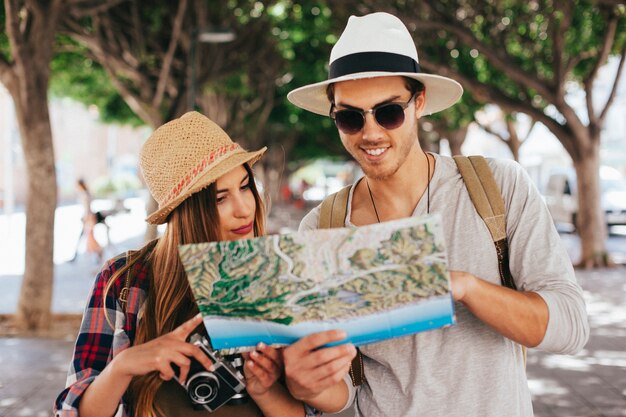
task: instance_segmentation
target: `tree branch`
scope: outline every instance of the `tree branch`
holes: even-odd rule
[[[131,22],[132,31],[135,37],[136,43],[135,52],[141,56],[145,54],[146,48],[145,38],[141,29],[142,27],[140,14],[138,5],[137,0],[133,0],[131,6]]]
[[[98,0],[65,0],[65,4],[70,7],[68,8],[70,9],[75,8],[79,6],[82,6],[86,4],[90,4],[94,2],[97,4],[99,4],[102,2]]]
[[[94,59],[104,67],[113,84],[134,112],[146,123],[152,126],[158,126],[159,122],[154,120],[161,120],[161,117],[156,117],[146,104],[151,101],[149,91],[153,90],[150,78],[152,76],[131,63],[127,62],[130,52],[121,50],[116,41],[108,36],[114,36],[111,31],[105,31],[106,35],[101,34],[98,28],[101,26],[100,18],[94,18],[94,33],[87,33],[81,26],[68,28],[73,39],[85,45]],[[119,79],[119,74],[124,74],[135,86],[139,94],[134,93]],[[103,26],[109,26],[104,22]]]
[[[62,44],[60,45],[55,45],[54,51],[57,53],[70,53],[86,55],[89,53],[85,51],[77,45],[73,44]]]
[[[61,19],[60,32],[73,37],[74,34],[79,35],[85,35],[86,37],[86,32],[82,26],[75,20],[66,15],[65,17]]]
[[[494,130],[488,125],[484,124],[478,120],[475,120],[475,121],[479,127],[489,134],[490,134],[496,137],[503,142],[506,143],[508,142],[506,138],[505,137]]]
[[[7,61],[4,56],[0,55],[0,83],[7,87],[14,82],[14,76],[12,64]]]
[[[571,25],[572,17],[572,7],[570,2],[561,3],[557,2],[554,8],[564,5],[561,10],[563,14],[563,18],[559,20],[558,25],[556,23],[556,17],[554,12],[550,15],[551,27],[553,27],[553,35],[552,33],[553,44],[555,84],[557,88],[557,95],[564,95],[564,87],[568,68],[567,64],[564,60],[563,54],[564,44],[564,38],[566,35],[567,28]]]
[[[620,6],[624,4],[624,1],[622,0],[599,0],[598,3],[601,4],[609,6]]]
[[[10,71],[11,69],[11,64],[6,58],[3,54],[0,53],[0,72],[6,71]]]
[[[187,7],[187,0],[181,0],[179,3],[178,9],[175,17],[170,42],[161,67],[155,95],[153,99],[153,106],[158,107],[161,105],[165,89],[168,83],[168,79],[174,55],[179,41],[182,25]],[[192,40],[192,42],[197,42],[197,38],[196,40]]]
[[[107,51],[110,55],[114,55],[121,58],[121,61],[125,62],[127,67],[135,70],[139,70],[141,63],[141,56],[138,57],[126,36],[127,32],[114,24],[120,20],[120,16],[113,16],[109,13],[96,16],[94,19],[95,22],[99,22],[99,28],[102,28],[102,33],[100,30],[96,31],[97,39],[103,49]],[[151,96],[152,89],[145,91],[145,97]]]
[[[83,8],[77,7],[86,3],[91,3],[90,1],[82,0],[77,1],[71,2],[75,7],[70,7],[69,10],[71,15],[79,19],[83,18],[87,16],[91,16],[99,14],[105,12],[114,7],[118,5],[128,1],[129,0],[110,0],[103,3],[100,1],[96,2],[96,5],[89,5]]]
[[[533,118],[531,118],[531,125],[528,130],[526,134],[522,140],[524,142],[530,137],[531,133],[536,125],[538,121]]]
[[[484,102],[491,102],[497,104],[504,109],[511,112],[516,111],[524,113],[541,122],[559,139],[570,155],[575,156],[578,154],[577,148],[571,126],[567,124],[563,125],[530,104],[526,104],[512,99],[493,87],[479,82],[464,76],[446,66],[430,63],[424,63],[423,67],[429,71],[444,76],[455,79],[461,83],[477,100]]]
[[[583,60],[588,59],[595,57],[595,53],[592,51],[584,51],[574,56],[570,57],[569,61],[567,62],[565,66],[564,73],[567,74],[571,72],[575,66]]]
[[[416,24],[419,23],[420,30],[425,28],[430,29],[443,29],[457,36],[463,42],[467,45],[477,50],[487,58],[487,59],[494,67],[503,72],[510,78],[518,83],[534,90],[551,102],[555,101],[555,93],[548,88],[547,86],[520,69],[521,67],[511,62],[508,57],[500,52],[503,48],[496,48],[486,45],[478,40],[471,32],[458,21],[450,22],[435,19],[427,20],[422,20],[418,18]],[[430,10],[437,14],[443,19],[447,19],[447,17],[437,11],[435,7],[429,4]]]
[[[87,47],[95,60],[101,63],[106,62],[116,71],[122,72],[132,81],[141,84],[146,75],[140,71],[135,67],[124,60],[122,56],[111,49],[114,45],[106,39],[103,39],[96,35],[84,33],[80,27],[69,27],[67,32],[73,39]],[[64,24],[68,25],[67,20]]]
[[[616,95],[617,89],[619,84],[626,59],[626,43],[622,48],[620,61],[618,66],[617,71],[614,82],[610,93],[606,103],[598,119],[599,124],[602,125]]]
[[[10,46],[14,60],[21,55],[22,48],[24,41],[19,26],[18,9],[19,5],[16,0],[4,0],[5,8],[6,29],[8,36]]]
[[[613,44],[617,27],[618,18],[614,15],[612,15],[608,22],[603,42],[601,51],[589,75],[583,79],[583,83],[586,94],[586,98],[587,110],[590,124],[598,125],[598,120],[593,104],[593,85],[600,67],[606,62]]]
[[[505,118],[505,122],[509,135],[509,139],[506,141],[511,143],[515,142],[519,143],[520,142],[519,137],[517,130],[517,125],[513,120],[514,114],[513,114],[509,116],[511,117],[504,116]]]
[[[143,104],[136,95],[131,92],[121,80],[119,80],[113,71],[109,66],[106,61],[101,63],[105,69],[112,83],[125,101],[137,116],[139,116],[145,123],[154,128],[159,127],[162,123],[162,117],[152,108]]]

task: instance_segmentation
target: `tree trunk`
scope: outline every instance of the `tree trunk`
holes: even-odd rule
[[[428,130],[424,130],[424,123],[418,123],[418,140],[421,147],[425,152],[429,152],[440,153],[440,145],[441,135],[437,128]],[[428,124],[435,124],[433,121]]]
[[[283,181],[287,179],[284,175],[286,161],[284,151],[286,149],[276,146],[269,146],[263,159],[264,182],[266,199],[268,199],[270,211],[272,206],[280,202],[280,188]]]
[[[519,162],[519,153],[521,142],[519,136],[517,132],[517,127],[515,122],[513,122],[512,118],[505,116],[506,124],[509,135],[508,141],[505,141],[510,150],[515,161]]]
[[[446,132],[446,136],[447,136],[452,156],[453,155],[462,155],[461,148],[467,136],[468,126],[464,126],[456,130]]]
[[[48,327],[50,320],[54,269],[53,260],[54,222],[57,194],[54,153],[47,98],[47,81],[38,80],[20,85],[29,84],[14,96],[16,113],[19,124],[22,145],[27,166],[28,180],[28,191],[26,207],[25,269],[17,308],[16,321],[19,328],[31,330],[44,329]]]
[[[519,140],[513,140],[513,138],[511,138],[508,143],[511,152],[514,160],[518,162],[519,162],[519,156],[520,144]]]
[[[429,135],[423,135],[419,134],[418,140],[422,149],[426,152],[430,152],[439,153],[440,137],[437,138],[436,141],[431,140],[426,138],[426,136],[431,136]]]
[[[63,7],[62,0],[43,2],[29,2],[5,1],[4,6],[6,29],[13,63],[0,58],[0,78],[14,100],[24,156],[26,162],[28,191],[26,205],[25,266],[15,319],[17,327],[22,330],[37,330],[47,328],[50,324],[54,267],[53,260],[54,226],[57,192],[54,152],[48,105],[48,92],[49,70],[56,27]]]
[[[578,212],[576,219],[576,226],[580,236],[581,244],[581,256],[578,267],[591,268],[599,266],[607,266],[609,261],[605,243],[607,236],[607,228],[601,204],[601,194],[599,176],[599,167],[600,163],[599,152],[599,140],[592,140],[587,152],[581,152],[581,159],[574,161],[577,176]]]

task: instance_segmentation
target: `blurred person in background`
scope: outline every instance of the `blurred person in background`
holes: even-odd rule
[[[79,201],[83,208],[82,225],[81,232],[79,236],[73,256],[70,260],[71,263],[76,260],[81,243],[85,240],[85,253],[90,254],[95,254],[99,263],[102,263],[103,249],[94,236],[94,228],[96,224],[104,224],[107,230],[107,240],[109,236],[109,228],[105,221],[106,217],[101,211],[95,212],[91,208],[92,202],[92,195],[84,179],[82,178],[77,180],[76,187]]]

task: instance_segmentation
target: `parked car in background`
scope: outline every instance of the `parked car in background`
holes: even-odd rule
[[[546,203],[555,223],[565,223],[575,226],[578,213],[578,199],[576,175],[574,168],[565,168],[552,171],[548,177],[544,190],[544,195]],[[607,166],[601,166],[600,171],[601,206],[605,214],[607,226],[620,225],[626,225],[626,180],[622,174],[614,168]]]

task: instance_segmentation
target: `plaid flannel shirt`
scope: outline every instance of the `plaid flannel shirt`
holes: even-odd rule
[[[120,276],[104,299],[103,297],[106,286],[111,276],[126,264],[126,256],[122,255],[108,261],[96,278],[83,318],[79,333],[75,345],[73,359],[69,367],[65,388],[56,399],[54,409],[55,417],[79,417],[78,407],[80,399],[89,386],[115,356],[133,344],[137,322],[146,298],[149,281],[149,267],[140,262],[134,264],[129,285],[126,309],[120,304],[119,296],[125,285],[125,278]],[[115,417],[129,417],[133,415],[129,406],[122,399]],[[320,417],[321,413],[310,407],[305,405],[305,417]],[[110,326],[109,321],[115,326]],[[109,318],[108,322],[105,315]]]
[[[79,401],[87,388],[117,354],[132,345],[134,339],[138,315],[146,297],[149,280],[149,268],[140,262],[134,264],[132,276],[128,290],[127,304],[125,310],[120,302],[119,296],[125,284],[125,278],[120,276],[104,299],[103,297],[106,286],[111,276],[126,264],[126,256],[120,256],[109,261],[97,276],[84,315],[75,345],[73,359],[70,365],[66,382],[66,388],[60,393],[55,402],[54,410],[57,417],[77,417]],[[128,407],[122,402],[115,416],[129,416]],[[115,326],[110,326],[109,321]]]

